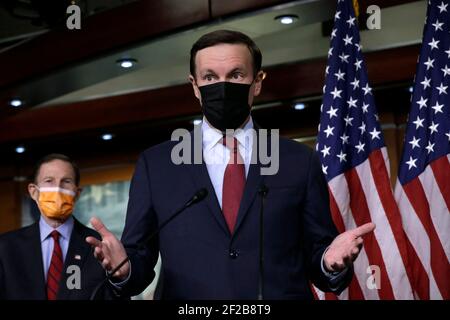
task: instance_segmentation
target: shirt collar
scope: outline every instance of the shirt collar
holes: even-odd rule
[[[69,241],[73,228],[74,224],[74,220],[72,216],[69,217],[63,224],[59,226],[55,229],[49,225],[47,223],[43,217],[41,215],[39,223],[40,231],[40,238],[41,242],[42,242],[48,238],[50,234],[53,230],[57,230],[60,234],[61,237],[68,241]]]
[[[206,152],[210,150],[219,142],[220,142],[223,137],[223,135],[221,131],[213,127],[206,121],[204,116],[201,127],[202,133],[202,141],[203,148]],[[253,123],[251,115],[249,119],[243,128],[235,133],[234,136],[238,141],[246,150],[250,150],[252,141],[248,141],[248,137],[252,138],[252,134],[250,134],[249,130],[255,128]]]

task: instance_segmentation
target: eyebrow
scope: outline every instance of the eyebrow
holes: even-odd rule
[[[245,73],[245,71],[243,67],[241,66],[237,67],[236,67],[227,73],[227,77],[228,76],[234,73],[239,71],[240,72]],[[210,74],[217,75],[215,71],[211,69],[208,69],[203,72],[202,73],[203,76],[206,75]]]

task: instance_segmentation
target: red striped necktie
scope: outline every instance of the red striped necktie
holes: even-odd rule
[[[238,149],[238,142],[236,138],[224,138],[222,142],[230,151],[230,159],[225,170],[223,182],[222,199],[222,210],[230,232],[233,233],[245,184],[245,168],[244,163]]]
[[[56,300],[57,295],[63,267],[63,258],[62,251],[60,246],[59,239],[60,235],[58,231],[54,230],[50,234],[53,239],[54,243],[53,254],[52,253],[51,263],[47,275],[47,300]]]

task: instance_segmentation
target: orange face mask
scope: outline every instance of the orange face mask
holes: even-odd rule
[[[41,211],[46,217],[53,219],[65,219],[69,217],[72,213],[74,208],[75,198],[76,193],[73,191],[56,187],[43,187],[39,189],[39,195],[38,204]]]

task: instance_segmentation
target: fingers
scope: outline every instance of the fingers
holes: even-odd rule
[[[85,239],[87,243],[89,243],[91,246],[96,247],[101,246],[101,244],[102,244],[100,240],[99,240],[94,237],[90,236]]]
[[[373,231],[375,228],[376,227],[374,223],[370,222],[369,222],[355,229],[353,229],[353,232],[356,238],[359,237],[363,236]]]
[[[90,222],[93,227],[101,236],[103,239],[105,236],[109,236],[111,233],[105,226],[99,218],[95,217],[94,217],[90,219]]]

